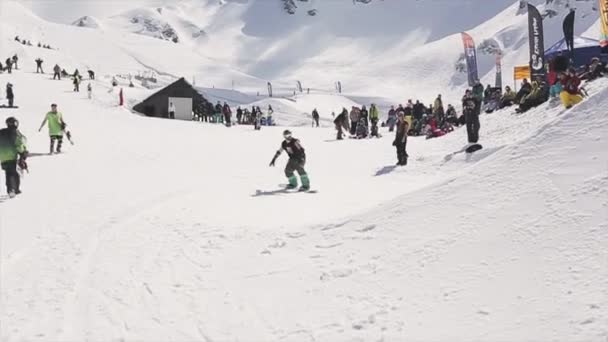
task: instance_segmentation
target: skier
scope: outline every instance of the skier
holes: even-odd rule
[[[8,101],[8,107],[13,107],[14,97],[13,87],[11,83],[7,83],[6,88],[6,97]]]
[[[57,111],[57,105],[53,103],[51,106],[51,111],[47,113],[38,131],[40,132],[44,126],[44,125],[48,123],[48,127],[50,139],[50,154],[53,154],[54,149],[55,141],[57,141],[56,153],[61,153],[61,149],[63,140],[63,133],[66,125],[63,119],[62,113]]]
[[[95,75],[94,71],[89,69],[87,72],[88,72],[88,75],[90,80],[94,80],[95,79]]]
[[[12,58],[12,63],[13,61],[14,67],[17,71],[18,69],[18,57],[16,53]]]
[[[285,189],[295,189],[298,183],[297,178],[294,174],[294,170],[299,174],[301,183],[300,191],[308,191],[310,188],[310,184],[308,176],[304,168],[306,160],[305,150],[301,145],[299,140],[294,138],[290,130],[285,130],[283,133],[284,139],[279,150],[278,150],[270,163],[271,168],[275,165],[276,160],[281,154],[285,150],[289,156],[289,160],[285,168],[285,174],[288,179],[289,183]]]
[[[88,99],[92,99],[92,86],[90,82],[89,82],[87,86],[87,91]]]
[[[313,123],[313,127],[319,127],[319,122],[320,116],[316,108],[314,108],[312,112]]]
[[[393,146],[395,146],[397,151],[397,155],[398,161],[396,165],[401,166],[407,165],[407,160],[409,156],[406,151],[407,139],[409,129],[409,125],[407,121],[406,121],[402,112],[398,112],[397,128],[395,136],[395,140],[393,142]]]
[[[62,71],[59,65],[57,64],[56,64],[53,69],[54,73],[53,78],[54,81],[56,79],[61,80],[61,71]]]
[[[379,112],[377,106],[373,103],[372,102],[369,113],[371,125],[371,137],[380,137],[378,132]]]
[[[8,128],[0,129],[0,167],[4,170],[6,183],[7,192],[10,198],[14,198],[16,195],[21,193],[20,188],[20,177],[16,167],[18,167],[22,170],[27,170],[27,166],[26,159],[28,154],[26,146],[26,139],[25,138],[18,129],[19,122],[13,117],[8,117],[5,122]]]
[[[44,73],[43,68],[42,70],[42,66],[43,60],[40,58],[38,58],[35,60],[37,67],[36,73]]]
[[[169,110],[168,117],[170,119],[175,119],[175,107],[173,103],[174,102],[170,102],[168,112]]]

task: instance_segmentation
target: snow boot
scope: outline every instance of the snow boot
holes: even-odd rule
[[[288,178],[289,183],[286,187],[286,189],[293,189],[297,188],[297,177],[294,175],[293,175],[289,177]]]
[[[310,182],[307,174],[305,174],[300,176],[301,184],[302,184],[299,190],[302,191],[308,191],[310,188]]]

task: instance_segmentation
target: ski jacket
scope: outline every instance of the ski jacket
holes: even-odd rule
[[[280,150],[276,153],[280,154],[284,150],[288,155],[290,159],[305,160],[305,150],[301,145],[298,139],[293,138],[289,141],[285,140],[282,142]]]
[[[61,68],[56,64],[53,69],[55,73],[59,74],[61,72]]]
[[[48,126],[49,132],[49,136],[62,136],[63,134],[63,122],[62,113],[60,112],[48,112],[46,115],[46,119]]]
[[[317,109],[313,110],[312,115],[312,117],[316,119],[317,118],[319,118],[319,114],[317,110],[315,110]]]
[[[6,91],[6,98],[8,99],[12,99],[14,98],[14,94],[11,86],[7,86]]]
[[[16,129],[5,128],[0,130],[0,162],[14,161],[17,160],[18,156],[27,153],[26,142],[26,138]]]
[[[435,102],[434,100],[434,104],[433,108],[436,113],[440,108],[444,107],[443,106],[442,101],[440,98],[436,98]]]
[[[379,119],[379,112],[377,107],[373,106],[371,107],[370,108],[369,115],[370,119],[374,120],[375,119]]]
[[[350,113],[350,117],[351,121],[356,122],[358,122],[359,118],[361,113],[359,109],[355,108],[353,109],[352,109]]]
[[[471,95],[469,96],[465,95],[462,100],[463,110],[464,111],[468,111],[466,110],[472,111],[475,109],[476,105],[476,101],[475,97]]]
[[[484,93],[484,89],[482,85],[481,84],[477,84],[473,87],[472,92],[473,90],[473,95],[476,101],[481,102],[483,99]]]
[[[561,85],[562,83],[563,90],[567,91],[569,94],[576,95],[579,93],[579,86],[581,82],[581,80],[576,76],[570,76],[570,75],[566,77],[567,78],[561,80]]]
[[[403,120],[404,121],[398,122],[395,136],[394,145],[404,144],[407,143],[407,128],[406,130],[407,121]]]

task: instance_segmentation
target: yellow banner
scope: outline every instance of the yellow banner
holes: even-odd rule
[[[530,67],[526,65],[527,66],[515,66],[514,69],[514,79],[517,80],[523,79],[525,78],[529,79],[531,78]]]
[[[603,48],[604,47],[608,46],[608,0],[599,0],[599,5],[601,21],[601,33],[600,44]]]

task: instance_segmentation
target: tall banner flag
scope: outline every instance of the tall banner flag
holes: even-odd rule
[[[530,61],[529,63],[531,71],[531,79],[546,79],[544,48],[544,43],[543,20],[541,14],[535,6],[528,4],[528,18],[529,34],[530,56]]]
[[[601,32],[600,45],[603,49],[604,50],[608,50],[608,0],[599,0],[599,5],[601,20]]]
[[[301,93],[303,92],[303,90],[301,82],[298,80],[296,84],[297,91]]]
[[[498,51],[496,55],[496,74],[495,87],[498,88],[502,89],[502,67],[501,63],[502,55],[502,51]]]
[[[468,33],[462,32],[461,34],[464,47],[464,51],[466,60],[468,76],[468,82],[469,86],[474,86],[478,78],[478,71],[476,53],[476,49],[475,44],[473,39]]]
[[[574,60],[574,31],[575,11],[571,10],[569,14],[565,18],[563,22],[563,30],[565,42],[569,52],[569,56],[571,60]]]
[[[269,97],[273,97],[272,89],[272,85],[271,82],[267,82],[268,92]]]

